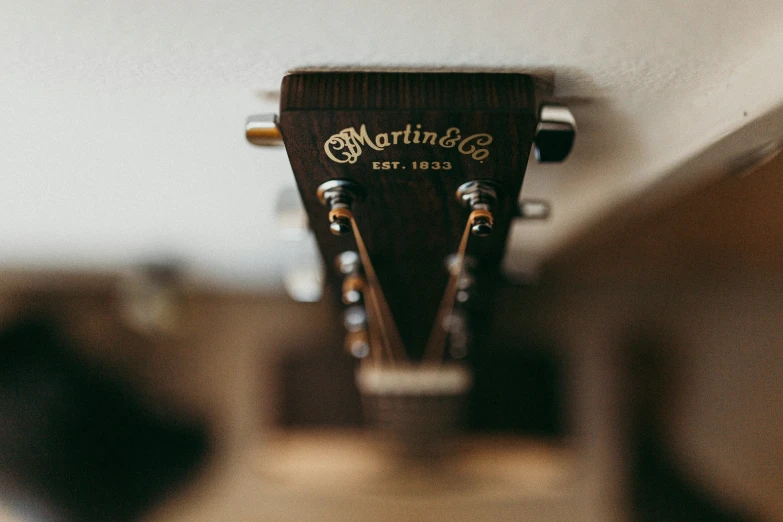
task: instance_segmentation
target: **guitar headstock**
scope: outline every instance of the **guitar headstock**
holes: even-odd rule
[[[286,75],[282,83],[279,126],[304,205],[332,283],[340,286],[348,271],[334,263],[343,252],[361,252],[362,241],[383,299],[378,314],[388,313],[399,331],[398,343],[410,359],[419,360],[431,344],[446,294],[453,279],[445,260],[458,251],[465,238],[465,252],[475,263],[474,269],[486,274],[498,270],[511,222],[514,217],[528,159],[538,132],[541,139],[557,137],[559,129],[540,125],[541,101],[548,92],[548,85],[524,74],[422,73],[303,73]]]

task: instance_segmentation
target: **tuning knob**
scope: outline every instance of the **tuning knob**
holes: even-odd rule
[[[576,122],[571,112],[567,107],[555,105],[543,105],[539,114],[539,120],[534,141],[534,148],[536,160],[540,163],[560,162],[564,161],[571,151],[575,140],[576,130]]]
[[[282,136],[277,126],[277,114],[261,114],[259,115],[253,115],[248,118],[246,122],[246,138],[249,143],[258,146],[283,146],[283,141]]]

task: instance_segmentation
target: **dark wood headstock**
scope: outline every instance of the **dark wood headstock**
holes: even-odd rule
[[[357,249],[352,235],[337,237],[329,231],[328,210],[317,197],[318,186],[332,179],[352,180],[364,188],[364,198],[351,206],[406,351],[414,359],[422,355],[449,277],[443,260],[458,249],[470,210],[459,203],[455,191],[470,180],[491,180],[497,188],[498,199],[492,210],[495,225],[489,237],[471,237],[468,251],[485,274],[496,270],[501,259],[537,127],[540,96],[547,87],[529,75],[515,74],[420,73],[304,73],[285,76],[282,85],[279,126],[307,214],[332,282],[340,281],[333,261],[341,252]]]

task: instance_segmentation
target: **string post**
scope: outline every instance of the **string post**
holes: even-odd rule
[[[496,204],[498,197],[498,186],[494,182],[487,180],[474,180],[461,185],[458,189],[456,194],[458,200],[464,206],[470,209],[471,213],[469,219],[469,224],[472,234],[479,237],[486,237],[492,233],[494,222],[492,211],[492,207]]]
[[[345,348],[351,355],[359,359],[362,359],[366,357],[370,354],[370,344],[367,332],[368,331],[362,330],[361,331],[351,332],[348,333],[345,339]]]
[[[346,351],[358,359],[364,359],[372,352],[370,310],[366,309],[365,296],[367,284],[362,273],[362,261],[359,253],[350,250],[341,253],[335,259],[335,267],[343,278],[342,285],[342,301],[347,306],[344,312],[343,323],[346,330],[345,345]]]
[[[328,181],[320,185],[317,190],[317,195],[322,204],[329,208],[329,212],[328,216],[330,224],[329,228],[332,234],[339,236],[347,235],[352,231],[351,220],[353,216],[351,209],[354,202],[364,198],[364,190],[362,186],[355,182],[348,180],[342,180],[338,179]]]
[[[358,253],[352,250],[348,250],[338,255],[335,259],[335,266],[343,276],[348,276],[358,274],[361,270],[361,259]]]
[[[346,212],[336,212],[342,210],[347,210],[347,209],[334,209],[329,213],[330,231],[333,235],[342,236],[349,234],[351,230],[350,211]]]
[[[363,300],[366,283],[361,273],[362,266],[360,257],[358,253],[354,251],[345,251],[337,256],[335,260],[336,267],[342,276],[344,277],[342,287],[342,300],[345,305],[353,305],[360,304]]]
[[[367,284],[360,275],[350,275],[343,280],[342,291],[342,300],[344,304],[349,305],[358,304],[362,302],[363,298],[363,293]]]
[[[471,224],[471,231],[474,236],[483,237],[489,236],[492,232],[493,228],[493,219],[490,212],[486,210],[487,214],[475,215],[473,216]]]

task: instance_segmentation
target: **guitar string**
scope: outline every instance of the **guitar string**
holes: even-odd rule
[[[472,211],[468,219],[460,243],[454,266],[450,267],[451,274],[442,298],[425,350],[423,360],[442,361],[447,339],[447,330],[444,324],[446,320],[450,320],[453,311],[457,290],[458,283],[463,271],[465,254],[472,224],[476,214],[483,213],[479,211]]]
[[[366,301],[365,305],[366,309],[368,327],[370,352],[372,355],[372,360],[377,367],[382,363],[383,350],[383,342],[381,333],[379,331],[379,326],[377,322],[378,314],[372,305],[372,299]],[[369,296],[372,291],[369,286],[369,284],[364,285]]]
[[[379,323],[381,320],[380,313],[373,304],[375,300],[373,289],[365,277],[365,289],[368,299],[365,300],[365,304],[369,334],[370,350],[372,357],[372,361],[376,366],[380,366],[383,361],[383,357],[385,349],[385,344]],[[364,364],[365,360],[361,362]]]
[[[394,363],[394,350],[392,349],[390,337],[384,319],[384,312],[379,301],[383,298],[383,294],[378,292],[378,281],[368,253],[362,237],[353,216],[350,217],[355,238],[365,272],[366,277],[368,284],[368,293],[370,308],[368,318],[372,316],[380,331],[380,336],[375,336],[374,343],[380,341],[380,345],[376,351],[376,364],[381,357],[384,351],[391,362]]]
[[[396,354],[405,356],[401,341],[367,250],[355,219],[352,212],[349,216],[362,263],[364,267],[368,286],[368,292],[372,309],[368,314],[368,325],[371,337],[371,344],[375,344],[379,341],[376,328],[376,318],[383,349],[393,364]],[[451,268],[451,274],[442,298],[424,353],[424,360],[441,361],[445,352],[445,347],[447,339],[447,330],[444,323],[452,315],[459,280],[462,274],[466,249],[470,234],[470,226],[479,211],[475,211],[470,214],[465,227],[456,256],[455,264]],[[391,328],[387,328],[384,317],[388,317],[391,321]],[[374,360],[378,360],[377,351]]]
[[[374,309],[374,315],[377,319],[377,323],[381,332],[381,337],[383,341],[383,346],[390,362],[394,363],[396,355],[405,358],[405,352],[388,305],[386,301],[378,279],[356,221],[351,212],[350,220],[368,284],[368,293]],[[391,324],[388,328],[385,318],[389,318]]]

